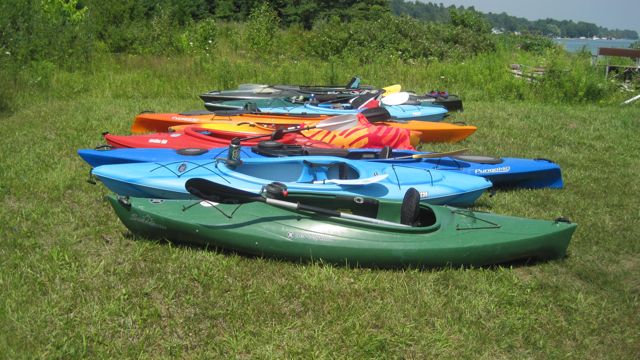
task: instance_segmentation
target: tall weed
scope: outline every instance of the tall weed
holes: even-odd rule
[[[541,79],[538,85],[541,94],[546,101],[559,102],[596,102],[604,99],[610,94],[614,92],[615,85],[606,81],[598,69],[590,65],[590,58],[585,54],[574,56],[562,56],[557,52],[553,52],[548,64],[546,68],[545,74]]]

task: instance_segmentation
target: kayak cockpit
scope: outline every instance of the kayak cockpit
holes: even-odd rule
[[[398,231],[420,231],[418,232],[430,231],[429,228],[438,229],[440,222],[436,213],[432,207],[419,201],[419,194],[414,193],[410,196],[406,196],[402,203],[394,202],[380,201],[376,199],[356,196],[332,196],[312,194],[297,193],[295,194],[290,194],[285,200],[293,202],[299,202],[309,205],[342,212],[374,219],[378,219],[399,224],[408,225],[405,227],[399,227],[384,225],[377,225],[367,224],[368,226],[385,227]]]
[[[310,183],[316,181],[330,180],[335,179],[346,180],[359,178],[359,172],[352,166],[344,162],[335,161],[329,162],[313,162],[304,160],[302,161],[274,162],[269,164],[259,163],[250,163],[246,162],[241,165],[234,168],[233,171],[248,176],[272,181]]]

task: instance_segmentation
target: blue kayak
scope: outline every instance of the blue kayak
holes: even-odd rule
[[[389,111],[391,118],[400,121],[416,120],[421,121],[439,121],[443,120],[448,111],[444,106],[434,104],[426,105],[405,105],[383,105],[384,108]],[[322,104],[315,105],[307,103],[303,104],[288,103],[292,105],[281,106],[258,107],[257,110],[261,112],[279,114],[290,114],[294,115],[313,114],[339,115],[348,114],[357,114],[365,109],[353,109],[346,105],[335,108]]]
[[[185,182],[191,178],[201,178],[247,191],[258,193],[267,185],[273,182],[283,182],[290,192],[303,193],[318,193],[338,195],[369,197],[401,202],[407,190],[412,187],[419,190],[421,201],[432,204],[446,204],[460,206],[470,205],[488,188],[492,186],[491,182],[485,178],[452,172],[401,166],[376,162],[359,161],[329,156],[299,156],[297,157],[261,158],[244,159],[242,164],[237,166],[228,166],[224,160],[195,160],[166,162],[105,165],[94,168],[91,173],[111,190],[119,195],[154,198],[185,199],[194,198],[185,189]]]
[[[497,158],[470,156],[463,156],[416,159],[397,159],[401,157],[428,153],[408,150],[393,150],[392,154],[382,154],[381,149],[340,149],[322,150],[289,146],[285,146],[281,149],[270,150],[257,147],[252,148],[241,147],[241,158],[260,158],[266,156],[314,155],[314,151],[329,155],[369,161],[374,161],[424,169],[443,170],[484,177],[491,181],[495,187],[550,188],[558,189],[564,187],[560,166],[548,159]],[[119,149],[102,150],[84,149],[78,150],[78,154],[93,167],[111,164],[117,164],[147,162],[162,162],[204,160],[227,157],[227,148],[220,148],[208,150],[202,149],[162,149],[118,148]]]

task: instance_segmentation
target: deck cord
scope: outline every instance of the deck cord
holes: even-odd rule
[[[244,204],[238,204],[238,206],[232,211],[230,215],[226,214],[223,210],[219,209],[217,206],[213,205],[211,201],[207,200],[199,200],[194,202],[194,203],[187,206],[183,206],[182,212],[186,211],[199,204],[203,201],[205,201],[211,205],[215,209],[228,219],[232,219],[235,212]]]
[[[460,228],[458,223],[456,226],[456,230],[467,230],[490,229],[499,228],[502,226],[500,225],[487,220],[481,219],[475,216],[473,212],[469,210],[459,209],[457,210],[451,210],[452,213],[457,214],[464,216],[469,217],[475,220],[490,224],[491,226],[478,227],[468,228]]]

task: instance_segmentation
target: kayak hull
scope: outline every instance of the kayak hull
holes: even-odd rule
[[[169,162],[106,165],[94,168],[92,172],[107,188],[120,195],[139,197],[176,199],[189,199],[194,197],[185,190],[185,182],[192,178],[203,178],[216,183],[229,185],[243,190],[258,193],[268,184],[275,182],[283,182],[290,192],[311,194],[318,193],[352,196],[359,196],[400,201],[409,187],[414,187],[420,192],[421,201],[432,204],[445,204],[461,206],[467,206],[473,203],[487,188],[491,187],[491,182],[483,178],[451,172],[398,166],[371,162],[356,161],[340,158],[324,156],[301,156],[282,158],[256,158],[244,160],[242,164],[236,167],[227,166],[223,161],[210,160],[200,161],[196,160]],[[377,177],[384,177],[372,183],[366,182]]]
[[[199,148],[209,149],[214,148],[228,146],[232,139],[237,138],[245,138],[256,137],[255,133],[207,129],[195,125],[184,128],[183,131],[168,133],[156,133],[140,135],[115,135],[107,133],[103,136],[108,144],[116,148],[166,148],[170,149]],[[309,139],[299,134],[290,133],[277,140],[284,144],[294,144],[312,147],[331,148],[335,146],[319,141]],[[269,134],[261,134],[266,136],[257,139],[243,140],[243,144],[249,146],[257,145],[260,141],[269,140]]]
[[[445,207],[421,205],[420,212],[426,222],[424,226],[406,227],[380,225],[289,210],[257,202],[239,205],[179,200],[165,200],[130,198],[119,198],[111,194],[108,198],[117,215],[126,227],[135,234],[149,238],[169,240],[240,252],[246,254],[297,261],[319,261],[350,266],[403,267],[481,266],[528,258],[550,260],[564,257],[576,225],[560,222],[516,218]],[[379,202],[373,216],[389,221],[399,221],[399,204]],[[305,204],[332,204],[338,208],[350,208],[349,199],[322,196],[302,198]],[[357,214],[359,209],[353,208],[352,213]],[[366,211],[370,213],[371,204]]]

